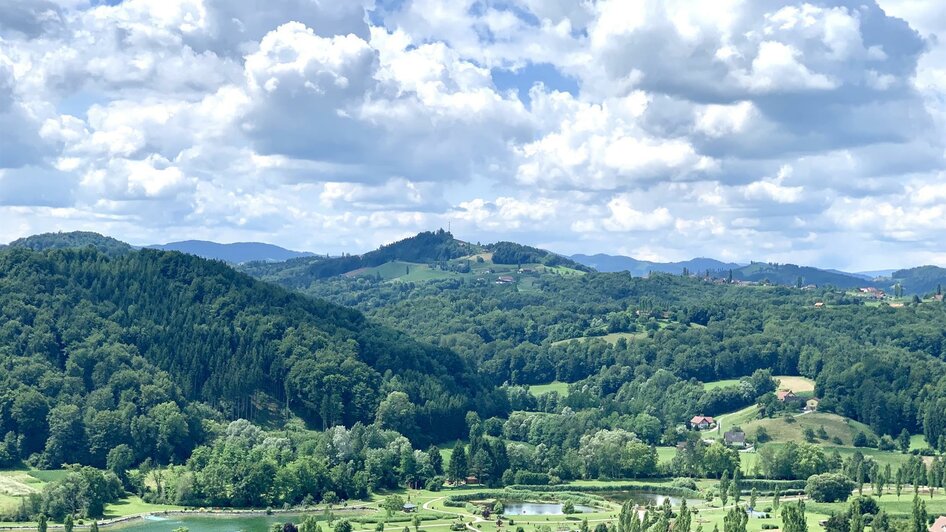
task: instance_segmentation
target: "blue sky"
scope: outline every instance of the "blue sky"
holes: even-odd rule
[[[251,0],[6,0],[0,20],[0,242],[43,231],[93,229],[138,244],[197,238],[226,242],[255,240],[319,252],[363,251],[419,231],[450,225],[459,237],[474,241],[515,240],[568,253],[613,253],[660,261],[706,256],[735,261],[764,260],[863,270],[946,262],[941,243],[946,231],[946,4],[933,0],[721,0],[713,3],[684,0],[273,0],[264,4]]]

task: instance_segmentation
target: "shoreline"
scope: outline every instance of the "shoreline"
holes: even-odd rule
[[[330,508],[316,508],[308,509],[292,508],[288,509],[198,509],[191,510],[182,509],[154,511],[102,520],[95,520],[100,528],[117,528],[121,526],[145,520],[150,517],[172,518],[177,517],[199,517],[220,518],[238,516],[300,515],[308,513],[323,512]],[[30,524],[13,524],[7,525],[0,523],[0,530],[11,530],[15,531],[36,530],[38,525],[34,523]],[[369,510],[373,507],[360,505],[331,508],[331,512],[343,512]],[[73,530],[90,530],[92,520],[88,520],[88,524],[75,525]],[[47,524],[47,530],[64,530],[64,525],[60,523],[54,524]]]

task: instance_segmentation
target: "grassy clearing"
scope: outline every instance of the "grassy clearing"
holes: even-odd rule
[[[910,439],[910,450],[926,449],[930,447],[926,440],[924,435],[920,434],[912,435]]]
[[[804,377],[792,376],[774,376],[773,378],[779,382],[778,389],[789,389],[793,391],[797,394],[813,393],[815,384],[813,380]],[[705,390],[709,390],[736,385],[740,382],[741,378],[704,382],[703,386]]]
[[[664,446],[660,447],[656,447],[656,450],[658,458],[658,463],[665,463],[669,464],[676,454],[676,448],[671,446]]]
[[[563,397],[568,397],[568,383],[557,381],[555,381],[550,383],[537,385],[529,385],[529,392],[536,397],[552,392],[556,392]]]
[[[32,493],[38,493],[42,490],[46,483],[61,478],[66,474],[66,470],[52,470],[48,471],[32,470],[9,470],[0,472],[0,509],[7,510],[17,507],[20,503],[21,498]]]
[[[757,406],[753,405],[741,410],[717,417],[718,428],[710,433],[716,433],[720,436],[727,431],[736,426],[744,428],[751,421],[757,419],[759,412]]]
[[[629,342],[635,340],[648,337],[646,332],[636,332],[632,333],[626,332],[617,332],[599,336],[588,336],[572,338],[553,342],[552,345],[559,345],[575,341],[584,341],[596,339],[604,341],[614,346],[620,338],[623,338]]]
[[[797,394],[801,394],[807,392],[814,393],[815,382],[812,380],[804,377],[790,376],[775,376],[774,378],[779,381],[779,389],[790,389]]]
[[[133,515],[155,512],[182,510],[183,507],[171,505],[164,505],[148,503],[136,496],[132,496],[114,503],[108,504],[105,509],[105,518],[108,519]]]
[[[739,384],[740,379],[726,379],[724,380],[714,381],[703,383],[704,390],[709,391],[715,389],[727,387],[732,386]]]
[[[774,442],[797,441],[803,441],[803,433],[807,427],[817,432],[823,426],[828,435],[828,439],[822,443],[830,443],[835,438],[839,438],[842,445],[849,446],[853,445],[853,438],[859,431],[871,436],[873,432],[867,425],[830,413],[815,412],[807,414],[793,415],[794,423],[787,422],[785,417],[759,419],[747,422],[740,426],[752,437],[760,427],[765,429]]]

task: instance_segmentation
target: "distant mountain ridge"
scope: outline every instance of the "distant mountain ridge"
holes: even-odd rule
[[[603,254],[588,255],[582,254],[577,254],[569,257],[573,260],[602,272],[619,272],[626,271],[636,276],[645,276],[652,272],[658,272],[676,274],[682,274],[684,270],[695,273],[704,272],[708,270],[712,272],[739,268],[743,266],[736,263],[728,263],[709,258],[696,258],[686,261],[661,263],[636,259],[631,257]]]
[[[636,276],[647,276],[651,271],[681,275],[685,270],[693,274],[703,274],[708,271],[715,277],[727,278],[731,270],[733,280],[776,284],[790,286],[798,284],[847,288],[874,287],[892,292],[899,283],[904,294],[931,294],[946,285],[946,268],[931,265],[895,270],[880,270],[855,273],[790,264],[755,262],[748,264],[729,263],[710,258],[697,258],[685,261],[663,263],[605,254],[564,256],[550,251],[511,242],[499,242],[487,245],[473,244],[456,239],[450,232],[441,230],[433,232],[423,232],[363,254],[332,257],[285,249],[271,244],[250,242],[226,244],[193,240],[146,247],[166,251],[175,251],[241,265],[241,270],[257,277],[275,280],[286,286],[306,286],[314,280],[345,274],[397,261],[420,263],[438,263],[487,254],[493,263],[510,265],[539,264],[551,267],[560,266],[582,271],[619,272],[626,271]],[[12,248],[26,248],[38,251],[75,248],[93,248],[109,256],[120,256],[138,248],[114,238],[87,231],[38,234],[18,239],[7,245]]]
[[[731,270],[733,280],[793,286],[797,284],[823,286],[829,285],[844,289],[870,287],[891,291],[899,283],[904,294],[930,294],[946,283],[946,268],[935,266],[922,266],[898,270],[879,270],[856,273],[791,264],[780,264],[761,262],[746,264],[728,263],[709,258],[698,258],[687,261],[661,263],[635,259],[631,257],[602,254],[589,255],[575,254],[571,259],[602,272],[617,272],[626,271],[635,276],[646,276],[653,271],[680,275],[685,269],[693,274],[702,274],[708,271],[716,277],[726,278]]]
[[[234,264],[240,264],[253,261],[280,262],[292,259],[315,256],[315,253],[289,250],[272,244],[253,242],[219,243],[199,240],[189,240],[177,242],[144,246],[148,248],[166,251],[177,251],[194,255],[208,259],[219,260]]]

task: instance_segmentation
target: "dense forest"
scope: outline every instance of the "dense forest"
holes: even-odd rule
[[[644,280],[624,273],[591,273],[581,276],[542,275],[530,291],[519,291],[516,287],[452,279],[415,283],[389,283],[367,278],[338,277],[309,285],[303,292],[361,310],[374,319],[453,350],[470,360],[494,384],[532,384],[557,380],[574,383],[575,397],[587,397],[602,406],[634,404],[616,400],[641,387],[661,369],[682,382],[739,378],[758,369],[770,369],[776,374],[802,375],[815,379],[826,406],[869,425],[880,434],[896,435],[903,429],[921,433],[937,399],[946,392],[939,383],[946,370],[946,306],[935,302],[898,308],[866,305],[863,300],[832,289],[802,290],[791,287],[742,287],[708,282],[698,278],[656,274]],[[672,417],[661,417],[665,426],[683,421],[688,411],[682,408]],[[621,332],[624,340],[609,342],[594,338]],[[936,440],[941,430],[930,426],[926,433]],[[660,410],[661,400],[642,407]],[[817,308],[816,301],[831,306]]]
[[[14,457],[48,465],[77,462],[104,465],[107,451],[120,443],[133,444],[138,460],[149,458],[162,462],[186,459],[192,447],[202,441],[200,419],[220,417],[261,419],[286,416],[285,408],[320,428],[373,422],[386,409],[385,397],[397,391],[408,397],[404,410],[383,420],[420,444],[457,437],[466,431],[461,418],[471,409],[487,414],[504,412],[505,402],[499,391],[488,391],[466,362],[450,350],[414,341],[404,334],[366,320],[359,312],[297,295],[254,280],[221,264],[178,253],[144,250],[111,257],[92,249],[40,251],[10,248],[0,252],[0,305],[4,320],[0,341],[4,390],[0,403],[0,431],[19,444]],[[83,432],[83,424],[95,427],[85,445],[74,446],[70,434]]]

